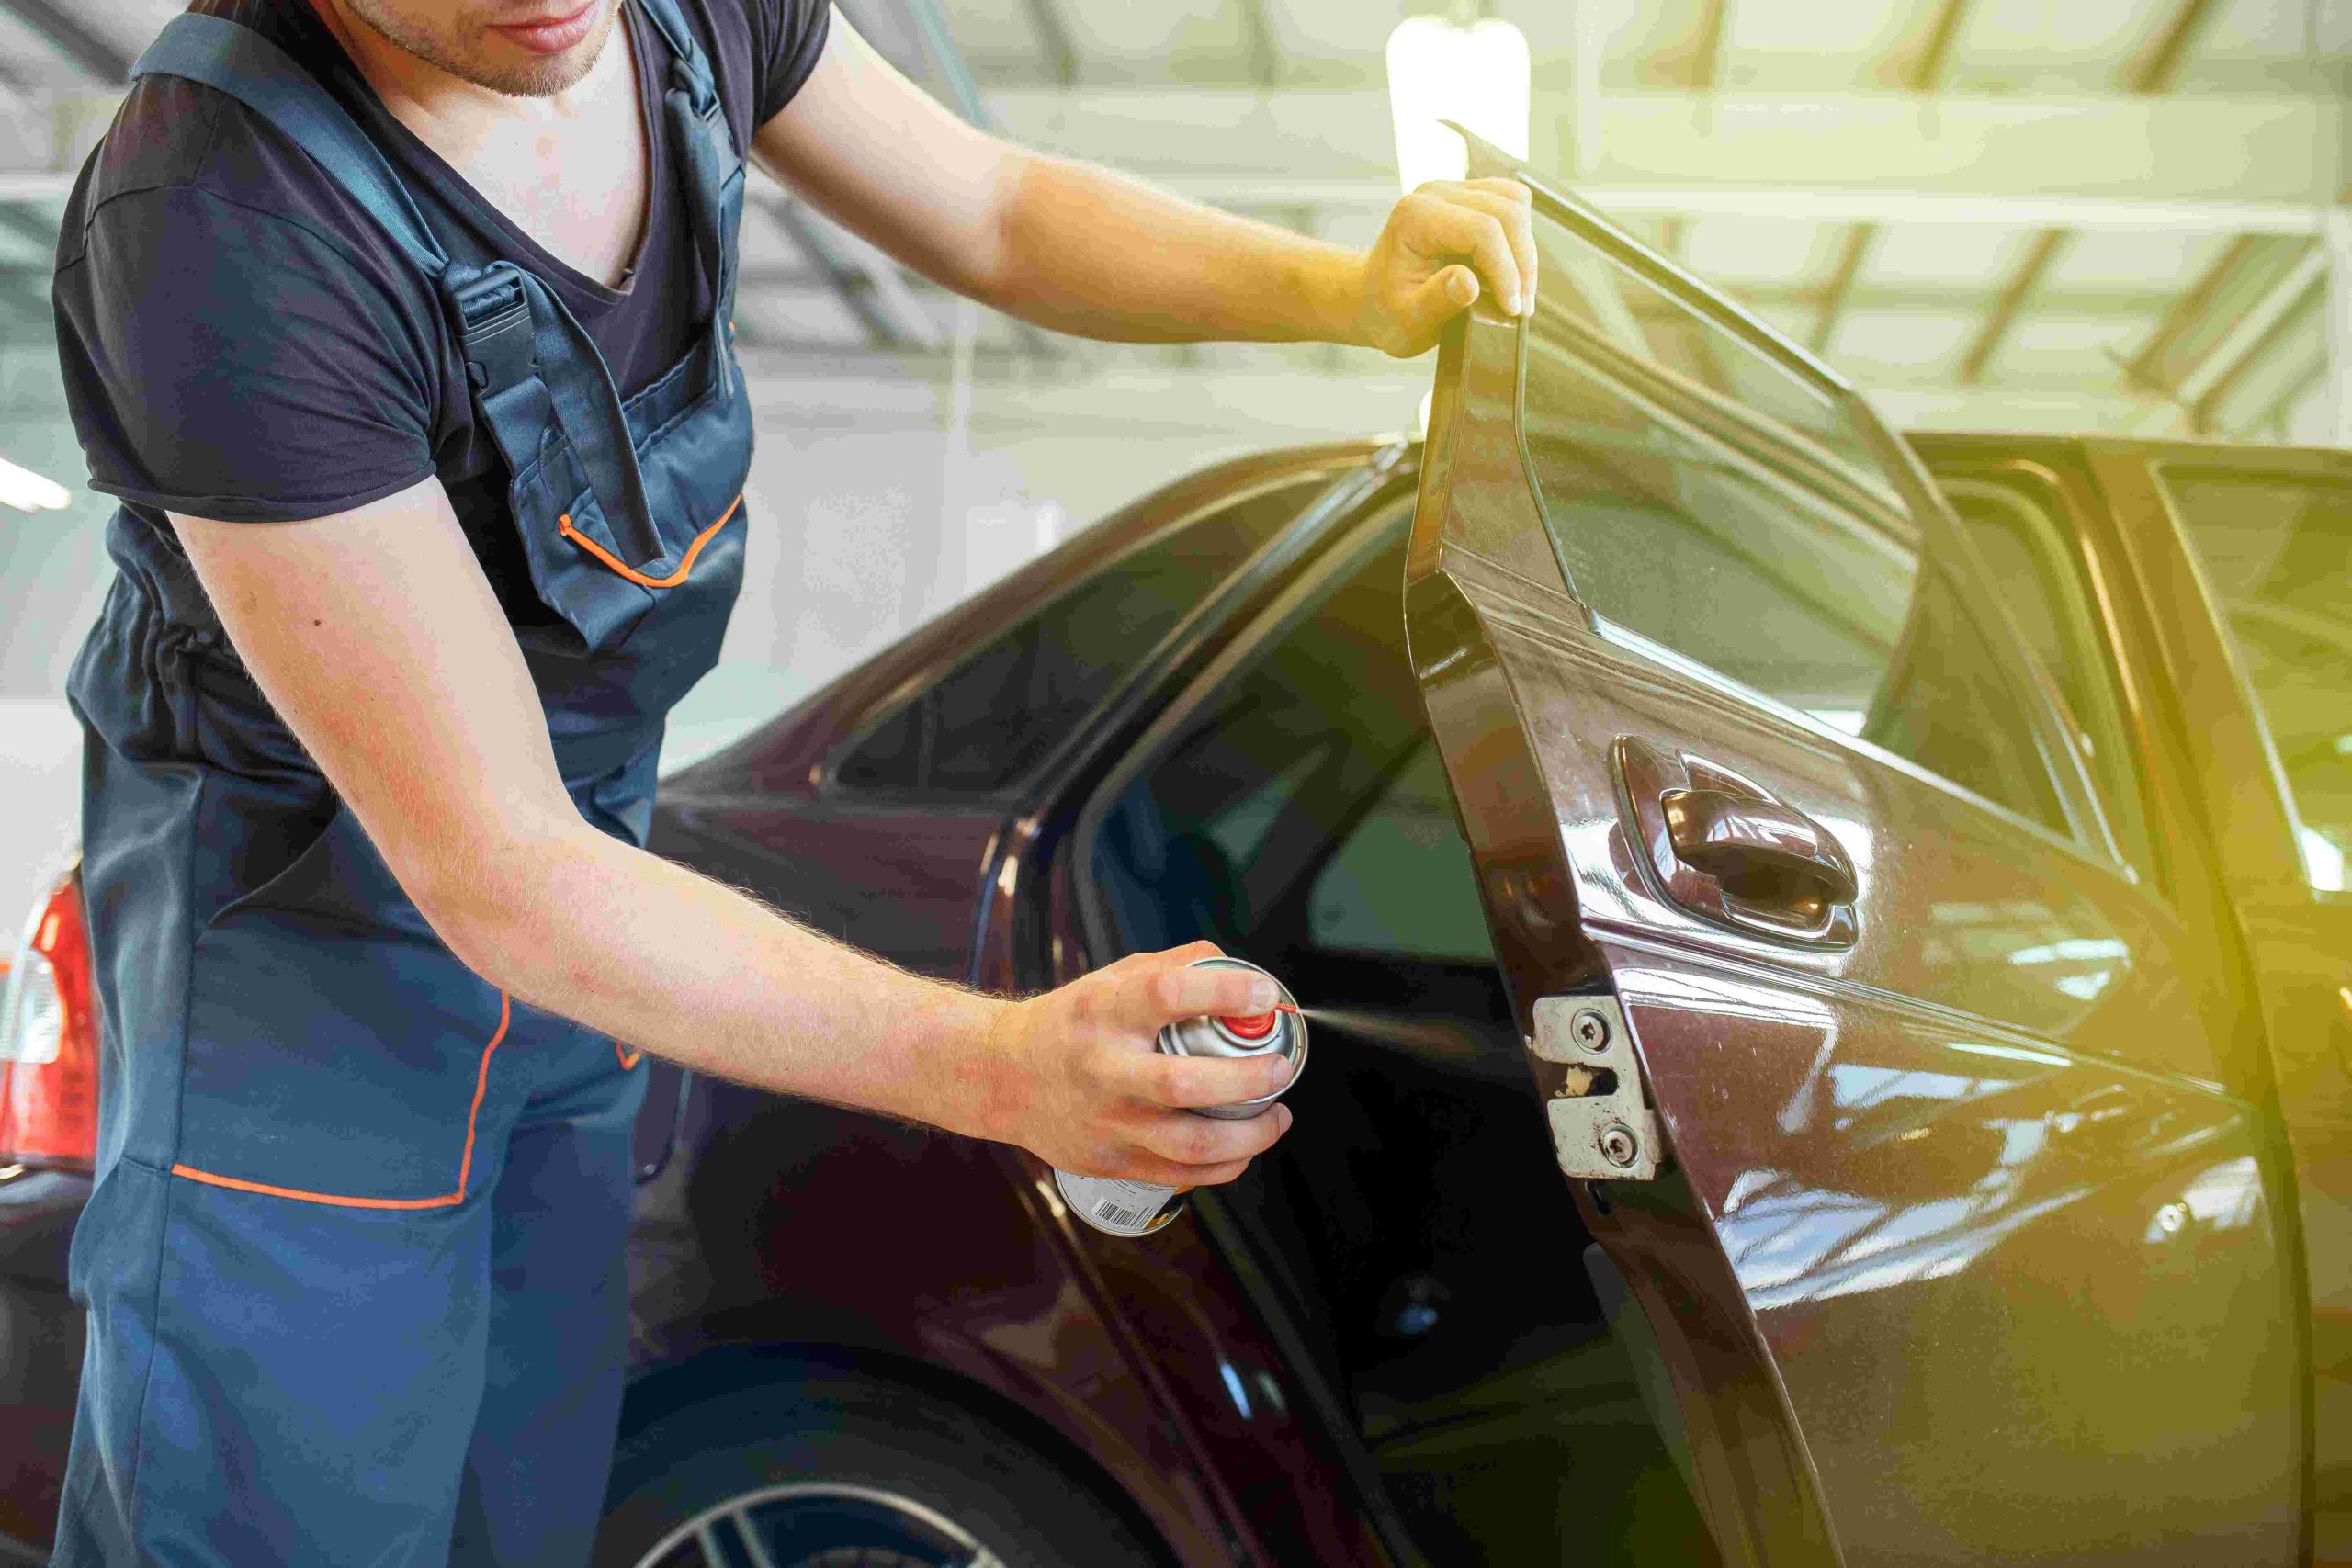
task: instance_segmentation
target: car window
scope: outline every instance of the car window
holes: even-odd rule
[[[1493,949],[1472,876],[1430,874],[1434,863],[1460,863],[1465,855],[1441,757],[1432,739],[1424,739],[1407,756],[1317,874],[1306,904],[1306,937],[1319,948],[1467,962],[1493,960]]]
[[[2352,889],[2352,485],[2169,468],[2161,476],[2202,565],[2237,649],[2297,817],[2298,846],[2308,885],[2324,892]]]
[[[1427,750],[1417,686],[1401,652],[1402,538],[1409,513],[1400,510],[1394,520],[1397,538],[1374,566],[1336,587],[1306,627],[1258,654],[1249,672],[1221,692],[1214,707],[1122,795],[1097,838],[1095,865],[1133,947],[1166,947],[1205,936],[1241,952],[1312,941],[1312,894],[1338,852],[1350,849],[1417,748]],[[1408,853],[1388,853],[1390,868],[1411,882],[1435,885],[1460,866],[1476,909],[1476,884],[1449,811],[1442,838],[1430,838],[1417,862]],[[1350,870],[1366,870],[1365,849],[1356,848]],[[1396,907],[1398,895],[1384,888],[1385,907]]]
[[[2159,872],[2148,834],[2138,769],[2130,746],[2114,665],[2101,637],[2085,582],[2070,548],[2063,505],[2039,480],[2007,477],[1944,479],[1941,486],[2005,593],[2005,612],[2011,631],[2036,654],[2056,684],[2107,808],[2108,820],[2127,860],[2152,876]]]
[[[869,728],[831,770],[835,784],[858,792],[981,794],[1008,787],[1023,776],[1182,616],[1329,483],[1330,475],[1319,473],[1250,494],[1170,528],[1114,560],[974,649],[943,676]]]
[[[1901,756],[1986,799],[2063,833],[2070,829],[2020,697],[2020,674],[1993,640],[1954,564],[1928,553],[1861,431],[1841,406],[1756,349],[1629,274],[1617,273],[1550,220],[1539,217],[1544,286],[1528,335],[1521,431],[1547,527],[1575,593],[1603,623],[1669,649],[1815,720]]]

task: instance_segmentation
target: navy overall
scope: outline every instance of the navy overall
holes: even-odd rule
[[[431,932],[361,829],[245,672],[175,540],[126,508],[108,530],[119,574],[69,683],[86,731],[83,876],[105,1019],[97,1186],[74,1239],[70,1275],[91,1325],[55,1562],[65,1568],[103,1564],[581,1564],[594,1531],[621,1392],[630,1134],[644,1076],[614,1042],[514,999],[462,965]],[[511,481],[509,497],[546,624],[517,628],[570,794],[587,820],[632,843],[648,832],[664,715],[715,660],[740,581],[752,418],[729,343],[743,169],[707,63],[673,0],[639,0],[672,54],[665,111],[715,310],[684,358],[624,402],[588,336],[541,280],[431,227],[368,138],[311,76],[255,32],[202,14],[175,17],[136,68],[204,82],[250,105],[342,183],[436,286]]]

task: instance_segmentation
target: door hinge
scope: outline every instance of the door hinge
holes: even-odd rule
[[[1539,1060],[1570,1067],[1568,1085],[1545,1102],[1558,1165],[1567,1176],[1584,1179],[1642,1180],[1655,1179],[1662,1142],[1657,1121],[1646,1101],[1638,1066],[1622,1009],[1614,998],[1600,996],[1540,997],[1533,1004],[1534,1032],[1527,1046]]]

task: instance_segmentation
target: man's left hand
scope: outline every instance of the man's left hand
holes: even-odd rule
[[[1537,267],[1529,190],[1514,179],[1490,178],[1462,182],[1432,181],[1401,198],[1365,259],[1356,325],[1358,340],[1396,357],[1412,357],[1433,345],[1444,326],[1465,308],[1499,321],[1532,311]]]

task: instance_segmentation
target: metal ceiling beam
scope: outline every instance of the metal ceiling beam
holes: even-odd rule
[[[1834,336],[1842,313],[1878,242],[1879,225],[1866,222],[1853,225],[1847,233],[1838,260],[1820,304],[1810,338],[1810,346],[1815,354],[1825,353]],[[1903,73],[1904,85],[1912,93],[1929,94],[1940,82],[1971,0],[1939,0],[1923,45]]]
[[[1930,91],[1944,80],[1951,55],[1973,0],[1938,0],[1937,8],[1919,52],[1904,73],[1904,85],[1912,91]]]
[[[1874,248],[1879,231],[1876,224],[1860,223],[1849,228],[1832,275],[1823,289],[1808,345],[1815,355],[1825,353],[1841,317],[1850,300],[1871,251]]]
[[[2311,233],[2319,226],[2312,197],[2325,152],[2352,128],[2345,101],[2323,96],[2035,98],[1875,92],[1793,96],[1665,89],[1603,93],[1585,114],[1594,123],[1576,186],[1601,207],[1629,213],[1757,214],[1844,221],[1960,221],[1986,224]],[[987,98],[1005,133],[1026,146],[1099,160],[1189,194],[1232,205],[1383,205],[1394,199],[1393,125],[1385,94],[1354,89],[998,89]],[[1568,93],[1544,90],[1533,96],[1532,164],[1547,172],[1566,169],[1576,105]]]
[[[2310,373],[2292,383],[2258,415],[2233,434],[2239,439],[2265,439],[2285,442],[2290,435],[2287,422],[2293,410],[2328,380],[2330,374],[2328,362],[2324,358]],[[2343,436],[2338,433],[2333,438],[2336,444],[2342,444]]]
[[[1719,85],[1722,58],[1728,27],[1731,0],[1702,0],[1702,9],[1684,77],[1688,86],[1710,91]]]
[[[1026,10],[1050,77],[1066,87],[1077,85],[1080,75],[1080,58],[1059,0],[1025,0]]]
[[[2237,318],[2227,335],[2181,380],[2176,395],[2196,411],[2199,424],[2209,423],[2211,408],[2227,392],[2232,382],[2277,342],[2279,329],[2296,317],[2308,301],[2324,289],[2329,265],[2324,247],[2314,244]]]
[[[2169,396],[2177,395],[2176,384],[2184,367],[2176,367],[2167,363],[2180,347],[2221,309],[2239,274],[2269,245],[2284,243],[2269,236],[2240,235],[2232,239],[2188,288],[2177,296],[2162,319],[2123,367],[2129,378]]]
[[[2127,73],[2126,85],[2132,92],[2155,93],[2167,89],[2204,29],[2211,24],[2222,7],[2213,0],[2181,0],[2165,25],[2152,40],[2149,49]]]
[[[903,6],[933,64],[947,85],[953,106],[970,123],[987,130],[996,128],[939,0],[903,0]]]
[[[1998,295],[1961,361],[1956,379],[1966,386],[1980,383],[1985,369],[2040,288],[2045,273],[2073,238],[2069,231],[2047,229],[2036,236],[2024,257]]]
[[[1270,90],[1279,86],[1286,72],[1286,61],[1266,0],[1238,0],[1245,31],[1250,79],[1260,87]]]
[[[1847,311],[1958,317],[1974,315],[1983,308],[1984,289],[1975,284],[1899,283],[1857,285],[1847,297]],[[2041,296],[2045,309],[2073,317],[2141,319],[2161,310],[2174,299],[2170,290],[2158,288],[2131,288],[2108,290],[2075,289]],[[808,267],[748,260],[738,277],[744,297],[771,299],[837,292],[832,274]],[[1823,286],[1797,281],[1728,285],[1724,291],[1742,305],[1768,310],[1815,310],[1822,304]],[[1626,306],[1636,319],[1685,320],[1686,313],[1657,298],[1629,298]],[[906,279],[905,296],[917,311],[925,298],[945,299],[945,292],[920,278]],[[866,286],[853,277],[851,288],[863,290]]]
[[[982,96],[939,0],[903,0],[904,6],[934,63],[949,87],[954,107],[968,123],[985,131],[1000,130],[995,115]],[[1043,358],[1055,353],[1051,340],[1033,324],[1010,317],[1012,329],[1026,349]]]
[[[8,10],[83,70],[109,84],[127,83],[135,56],[111,39],[90,28],[79,14],[87,6],[66,0],[0,0],[0,7]]]
[[[762,193],[759,203],[816,268],[822,280],[877,346],[898,348],[911,346],[936,348],[942,340],[936,327],[913,299],[895,262],[878,254],[862,255],[831,233],[821,220],[799,201],[776,193]]]
[[[1961,379],[1973,382],[1978,378],[2052,266],[2062,258],[2073,238],[2065,230],[2051,229],[2039,235],[2021,265],[2002,292],[1963,358]],[[2194,40],[2217,10],[2216,0],[2178,0],[2173,13],[2156,37],[2150,52],[2127,70],[2125,86],[2133,95],[2149,96],[2163,92],[2177,73]]]

